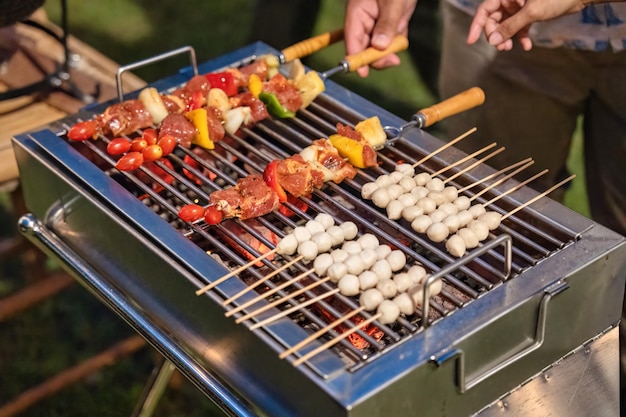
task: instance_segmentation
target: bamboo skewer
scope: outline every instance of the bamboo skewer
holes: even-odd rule
[[[535,162],[531,161],[518,168],[514,171],[501,178],[483,189],[470,198],[470,201],[474,201],[479,197],[493,188],[503,183],[517,174],[527,168]]]
[[[283,359],[311,342],[338,325],[346,321],[364,310],[363,305],[344,316],[337,319],[331,323],[324,327],[320,329],[303,340],[290,348],[282,352],[279,356],[280,359]]]
[[[495,202],[501,198],[521,188],[536,179],[545,174],[550,170],[545,169],[544,170],[527,179],[522,182],[490,200],[484,203],[485,207]]]
[[[511,216],[522,209],[543,197],[570,181],[574,179],[577,176],[574,174],[569,177],[556,184],[540,194],[504,215],[502,216],[501,221]]]
[[[465,162],[486,151],[496,146],[498,143],[494,142],[474,152],[473,153],[462,158],[453,163],[447,165],[443,168],[438,171],[434,172],[431,176],[433,178],[450,169]]]
[[[302,308],[319,301],[320,300],[328,297],[339,292],[338,287],[325,293],[319,295],[304,302],[298,304],[273,316],[266,319],[251,326],[249,330],[254,330],[258,328],[266,325],[278,319],[288,315]]]
[[[482,164],[489,159],[504,151],[507,148],[502,147],[478,160],[469,166],[460,171],[444,180],[443,183],[446,184],[455,179],[461,175],[464,174],[478,166]]]
[[[226,312],[224,316],[229,317],[251,305],[274,294],[279,291],[305,277],[311,274],[315,269],[310,269],[289,280],[284,282],[272,289],[267,291],[240,305],[233,309]]]
[[[489,175],[479,180],[464,187],[459,189],[458,192],[461,193],[470,189],[477,185],[481,184],[506,172],[521,165],[525,164],[531,161],[533,161],[532,158],[527,158],[527,159],[520,161],[500,170]]]
[[[222,305],[224,306],[231,303],[238,298],[257,287],[291,266],[302,259],[303,259],[303,256],[298,256],[300,257],[295,258],[290,261],[261,279],[250,285],[233,296],[223,302]]]
[[[412,165],[413,168],[415,168],[423,163],[432,157],[446,149],[452,146],[468,136],[476,131],[478,128],[474,127],[441,147],[427,155],[423,158]]]
[[[215,281],[196,291],[196,295],[200,295],[210,290],[216,286],[223,282],[229,278],[239,273],[253,265],[257,262],[266,258],[276,253],[277,249],[278,248],[274,248],[266,253],[243,265],[239,267],[227,274],[223,276]]]
[[[378,319],[382,315],[379,313],[360,323],[356,325],[327,342],[315,349],[311,351],[294,361],[293,363],[294,367],[299,365],[322,351],[327,349],[356,331],[365,326]]]
[[[243,316],[238,318],[235,322],[238,324],[253,317],[254,317],[263,312],[278,305],[288,301],[288,300],[300,295],[330,280],[331,278],[327,277],[320,280],[314,282],[300,289],[293,292],[294,293],[289,293],[287,297],[280,298],[260,308],[250,312]]]

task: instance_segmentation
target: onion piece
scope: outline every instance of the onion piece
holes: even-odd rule
[[[224,120],[225,118],[224,127],[225,131],[231,134],[235,134],[240,127],[250,122],[251,118],[251,108],[243,106],[245,107],[239,107],[228,110],[224,113]]]
[[[156,88],[150,87],[142,89],[138,96],[139,99],[145,107],[148,112],[151,116],[154,124],[158,125],[165,117],[169,114]]]

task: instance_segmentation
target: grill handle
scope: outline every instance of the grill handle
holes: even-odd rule
[[[194,75],[198,75],[198,70],[195,51],[194,47],[186,46],[167,52],[133,63],[119,67],[116,74],[116,83],[119,102],[123,101],[123,95],[122,76],[124,72],[156,63],[163,60],[168,59],[174,56],[187,53],[189,56]]]
[[[194,377],[193,383],[203,392],[228,416],[253,417],[259,416],[252,411],[250,406],[246,404],[216,378],[207,372],[203,372],[190,356],[177,346],[160,330],[149,321],[141,312],[125,299],[115,288],[106,286],[93,268],[81,259],[74,251],[32,214],[28,213],[21,217],[18,222],[18,229],[27,239],[49,256],[59,261],[66,270],[80,282],[86,285],[88,289],[98,296],[105,294],[106,299],[100,299],[123,319],[130,323],[137,323],[135,330],[153,346],[160,347],[162,351],[168,352],[167,360],[177,367],[183,367],[191,371]],[[54,208],[48,214],[54,216]]]
[[[534,341],[527,347],[480,375],[471,380],[468,379],[465,370],[465,353],[462,349],[454,348],[436,357],[431,357],[430,360],[439,366],[452,359],[457,359],[457,364],[456,369],[459,392],[462,394],[491,376],[499,372],[528,355],[542,346],[545,338],[545,331],[547,318],[548,306],[553,297],[568,289],[569,285],[564,281],[560,281],[554,285],[544,290],[544,294],[540,302]]]

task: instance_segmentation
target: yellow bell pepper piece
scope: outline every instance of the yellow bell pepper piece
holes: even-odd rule
[[[249,77],[248,86],[248,88],[251,94],[256,98],[258,98],[263,88],[263,83],[259,76],[255,74],[251,74]]]
[[[207,149],[214,149],[214,142],[210,139],[209,135],[207,119],[207,113],[206,109],[202,108],[198,108],[185,113],[185,117],[195,126],[196,130],[196,134],[192,140],[192,143]]]
[[[363,157],[363,151],[364,145],[356,140],[337,134],[332,134],[329,138],[332,145],[337,149],[339,154],[344,158],[347,158],[350,163],[355,167],[360,168],[366,168]]]

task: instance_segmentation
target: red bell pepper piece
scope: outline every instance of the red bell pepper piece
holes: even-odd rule
[[[187,104],[187,111],[189,111],[201,108],[204,104],[205,99],[204,94],[204,93],[200,91],[196,91],[194,92],[193,92]]]
[[[210,84],[212,88],[216,88],[221,89],[230,97],[236,95],[238,92],[238,88],[234,77],[232,73],[228,72],[221,72],[217,73],[207,73],[206,77]]]
[[[271,187],[277,194],[280,202],[286,202],[288,198],[287,199],[287,194],[281,185],[279,184],[277,176],[277,172],[279,161],[277,160],[272,160],[266,167],[263,174],[263,178],[267,185]]]

